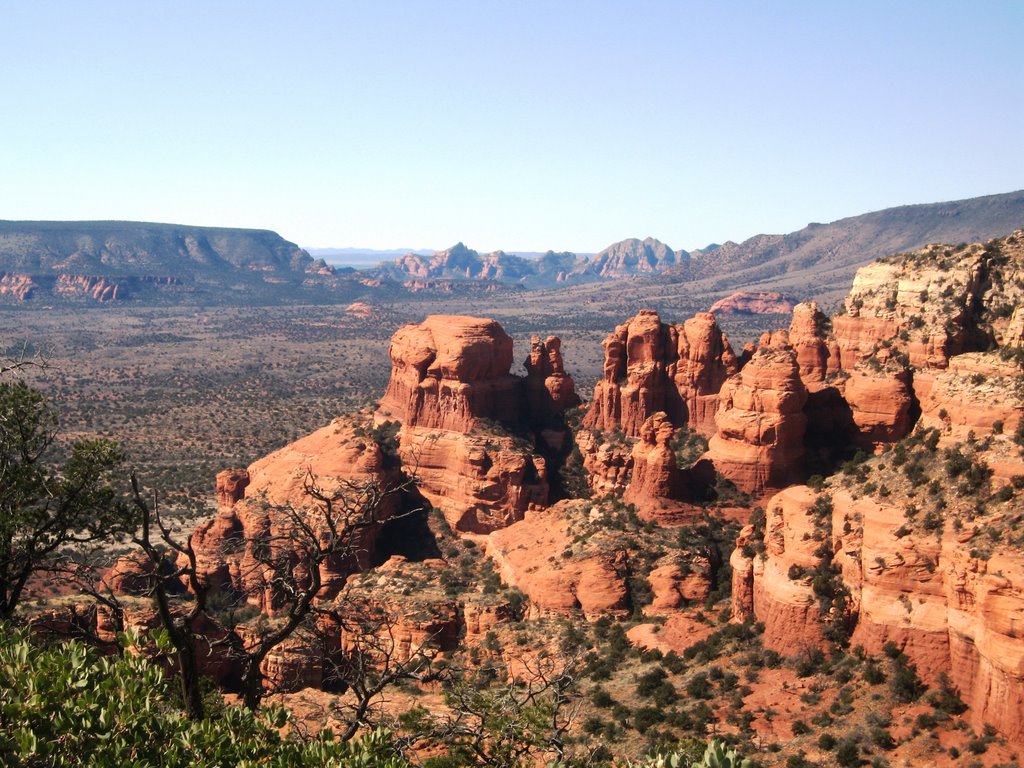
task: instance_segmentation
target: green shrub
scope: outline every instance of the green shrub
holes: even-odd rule
[[[0,765],[78,765],[86,755],[92,765],[155,765],[173,767],[239,765],[284,766],[364,766],[368,768],[406,768],[409,764],[398,755],[390,735],[378,730],[348,744],[335,741],[329,732],[305,741],[283,737],[280,730],[289,718],[284,708],[269,707],[256,713],[240,707],[225,707],[218,717],[196,722],[188,720],[174,705],[168,678],[142,655],[101,657],[78,641],[40,648],[24,633],[0,624],[0,690],[18,693],[0,702]],[[167,652],[166,641],[156,634],[162,652]]]

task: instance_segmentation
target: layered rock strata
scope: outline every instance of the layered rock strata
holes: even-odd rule
[[[397,418],[402,424],[399,453],[405,467],[416,479],[421,493],[430,504],[441,509],[452,528],[459,532],[488,533],[522,518],[528,509],[545,506],[548,496],[547,464],[526,439],[512,431],[530,425],[549,425],[542,434],[547,444],[561,450],[565,437],[549,426],[557,425],[563,411],[578,404],[574,383],[564,368],[559,338],[535,339],[526,362],[526,378],[511,375],[512,340],[494,320],[456,316],[430,316],[421,324],[404,326],[394,335],[390,351],[393,367],[390,382],[377,414],[377,419]]]
[[[403,326],[393,336],[389,352],[392,363],[391,377],[379,408],[380,418],[394,418],[411,427],[468,432],[481,419],[489,419],[511,424],[519,423],[520,380],[510,374],[513,357],[513,341],[496,321],[470,317],[435,315],[418,324]]]
[[[807,391],[801,379],[796,355],[792,346],[762,346],[737,376],[726,381],[719,394],[719,407],[716,415],[717,433],[711,438],[707,455],[718,472],[748,493],[761,494],[773,488],[782,488],[798,480],[803,473],[804,443],[806,416],[803,411],[807,398]]]
[[[718,392],[726,378],[739,370],[740,364],[711,313],[701,313],[681,324],[665,325],[654,310],[644,310],[619,327],[603,341],[605,355],[603,379],[595,386],[594,397],[584,422],[588,428],[609,431],[619,428],[628,436],[638,436],[643,423],[656,412],[664,412],[674,426],[687,426],[707,435],[713,431]]]

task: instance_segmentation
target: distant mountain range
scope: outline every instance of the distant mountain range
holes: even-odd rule
[[[399,281],[414,280],[480,280],[521,285],[530,288],[551,287],[560,284],[577,284],[619,279],[640,275],[659,273],[691,258],[686,251],[675,251],[655,238],[629,239],[618,242],[596,254],[578,255],[574,253],[548,251],[533,258],[497,251],[487,254],[481,254],[460,242],[448,249],[431,254],[408,253],[393,261],[384,263],[370,272],[377,277]]]
[[[408,253],[371,271],[375,276],[399,281],[435,279],[485,280],[541,288],[618,280],[635,277],[656,276],[659,283],[709,282],[705,287],[715,291],[744,286],[790,286],[797,275],[804,276],[807,271],[833,275],[844,291],[856,268],[884,255],[916,249],[933,242],[976,242],[1004,235],[1024,225],[1024,191],[950,202],[903,206],[846,218],[827,224],[812,223],[800,231],[784,235],[757,235],[741,243],[714,244],[691,252],[675,250],[655,238],[622,240],[593,255],[548,252],[533,260],[499,251],[482,255],[460,243],[434,254]]]
[[[937,242],[975,242],[1004,235],[1024,225],[1024,191],[951,202],[903,206],[807,227],[787,235],[758,235],[741,243],[727,242],[691,252],[676,250],[654,238],[622,240],[593,255],[551,251],[541,254],[479,253],[460,243],[438,252],[412,251],[400,254],[362,249],[314,249],[314,255],[270,231],[115,221],[84,222],[0,221],[0,299],[23,301],[34,298],[112,300],[194,296],[205,301],[342,301],[354,298],[395,297],[418,291],[468,294],[505,289],[546,289],[621,281],[667,295],[686,289],[718,294],[740,288],[783,289],[798,295],[817,295],[838,286],[844,290],[857,267],[880,257]],[[331,266],[327,260],[358,265],[375,263],[377,254],[395,258],[363,269]]]

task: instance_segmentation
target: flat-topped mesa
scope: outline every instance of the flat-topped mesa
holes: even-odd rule
[[[594,398],[583,424],[589,428],[610,431],[620,427],[627,436],[638,436],[644,422],[657,411],[663,412],[674,426],[689,426],[706,435],[713,433],[719,391],[727,378],[738,371],[741,365],[711,313],[701,313],[681,324],[663,324],[654,310],[643,310],[617,329],[602,342],[605,351],[604,378],[595,385]]]
[[[555,336],[550,336],[542,342],[539,336],[532,336],[531,341],[531,351],[524,364],[527,372],[526,385],[526,396],[529,414],[533,421],[543,421],[579,404],[580,399],[575,390],[574,381],[565,371],[561,350],[561,340]]]
[[[431,315],[421,323],[403,326],[393,336],[389,352],[393,365],[390,380],[377,414],[383,418],[397,419],[407,426],[468,432],[479,419],[491,419],[515,425],[519,420],[519,379],[510,374],[513,358],[512,339],[495,320],[462,316]]]
[[[719,431],[710,440],[707,456],[719,473],[736,484],[741,490],[757,495],[797,482],[803,473],[804,441],[807,419],[803,411],[807,398],[807,391],[801,379],[796,353],[793,348],[773,340],[759,349],[738,375],[727,380],[719,395],[719,406],[715,420]]]

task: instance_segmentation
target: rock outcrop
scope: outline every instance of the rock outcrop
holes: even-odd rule
[[[481,419],[490,419],[510,424],[519,423],[519,380],[510,374],[513,357],[512,340],[495,320],[457,316],[433,315],[421,323],[401,327],[393,337],[389,352],[392,362],[391,378],[379,408],[380,417],[397,419],[407,426],[467,432]]]
[[[710,308],[710,313],[721,314],[787,314],[793,311],[796,302],[782,293],[761,291],[757,292],[738,291],[723,299],[716,301]]]
[[[515,437],[484,430],[468,433],[407,426],[401,430],[400,454],[405,465],[415,473],[420,492],[431,505],[440,509],[453,530],[464,533],[488,533],[522,519],[527,510],[543,508],[548,502],[547,462]]]
[[[120,284],[104,277],[84,275],[60,274],[57,278],[55,289],[55,293],[71,298],[87,298],[102,303],[126,299],[126,289]]]
[[[828,341],[828,331],[832,322],[820,311],[815,301],[797,304],[793,309],[793,314],[788,333],[788,342],[794,349],[801,379],[809,393],[817,392],[825,386],[829,358]]]
[[[625,501],[642,506],[651,501],[659,498],[672,499],[682,499],[687,489],[685,474],[677,466],[675,455],[670,445],[675,429],[664,413],[658,412],[647,419],[641,429],[639,442],[635,443],[632,454],[634,469],[631,481],[624,495]]]
[[[531,340],[531,351],[525,362],[527,375],[525,384],[528,410],[531,420],[539,424],[561,414],[566,410],[579,405],[580,399],[575,390],[575,385],[571,377],[566,373],[561,353],[561,342],[558,337],[550,336],[542,342],[539,336],[533,336]]]
[[[719,393],[719,407],[716,415],[717,433],[711,438],[707,455],[718,473],[732,481],[742,490],[757,495],[786,486],[796,481],[804,471],[803,465],[806,418],[803,409],[807,399],[807,392],[801,379],[795,351],[789,346],[762,346],[740,373],[727,381]]]
[[[523,591],[530,600],[530,617],[565,614],[580,611],[590,620],[604,615],[624,616],[629,610],[629,590],[623,574],[627,553],[608,549],[586,552],[567,558],[562,555],[572,544],[569,529],[573,517],[586,514],[590,506],[588,502],[564,501],[530,515],[510,527],[491,533],[486,542],[486,551],[504,582]]]
[[[991,433],[997,426],[1002,431],[1012,434],[1020,423],[1024,406],[1017,397],[1017,389],[1021,374],[1020,365],[1009,359],[1003,360],[997,352],[983,353],[968,353],[951,358],[948,370],[934,374],[927,392],[921,402],[921,426],[927,428],[933,427],[942,430],[945,443],[967,440],[970,434],[982,435]]]
[[[575,436],[576,447],[580,452],[583,466],[587,474],[587,480],[591,489],[596,496],[622,493],[630,482],[633,467],[632,444],[614,434],[611,439],[606,439],[603,433],[582,429]]]
[[[31,276],[23,274],[11,273],[0,273],[0,296],[12,298],[19,301],[24,301],[32,297],[37,287]]]
[[[380,523],[359,529],[349,548],[322,564],[320,576],[325,587],[322,596],[327,600],[335,595],[349,573],[368,564],[381,523],[395,511],[399,498],[387,490],[400,486],[399,472],[357,419],[340,419],[253,463],[247,470],[227,470],[217,476],[217,492],[220,505],[217,516],[197,527],[192,536],[200,578],[216,590],[230,590],[245,597],[248,602],[270,613],[282,603],[272,586],[277,549],[297,545],[301,538],[289,537],[289,532],[299,519],[318,531],[324,531],[324,503],[315,498],[316,493],[327,498],[340,493],[355,503],[363,495],[383,494],[376,515]]]
[[[378,420],[394,418],[402,422],[399,453],[405,468],[416,476],[421,493],[432,505],[441,509],[452,528],[458,532],[487,533],[521,519],[528,509],[543,507],[548,499],[547,461],[535,452],[524,430],[528,427],[542,428],[541,435],[547,445],[560,450],[566,438],[558,428],[563,410],[578,404],[574,383],[564,369],[559,338],[535,339],[526,364],[526,378],[511,375],[512,340],[494,320],[456,316],[429,316],[423,323],[404,326],[393,337],[390,351],[393,367],[390,382],[377,414]]]
[[[604,340],[605,359],[603,379],[595,386],[594,397],[584,422],[588,428],[610,431],[620,427],[627,436],[638,436],[643,423],[657,411],[664,412],[673,425],[690,427],[707,435],[713,430],[718,393],[725,379],[739,370],[740,364],[711,313],[701,313],[682,324],[664,325],[655,311],[643,310],[632,319],[620,326]]]

